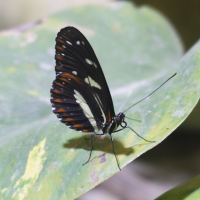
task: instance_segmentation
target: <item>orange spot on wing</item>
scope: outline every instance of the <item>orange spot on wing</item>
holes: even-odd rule
[[[56,46],[56,48],[62,51],[65,51],[63,50],[65,49],[60,46]]]
[[[61,60],[63,60],[63,57],[60,55],[56,55],[56,57],[55,55],[56,59]]]
[[[71,40],[67,37],[68,36],[63,35],[61,35],[61,36],[69,41]]]
[[[57,38],[57,41],[63,44],[65,44],[65,41],[64,41],[59,38]]]
[[[82,82],[76,77],[68,73],[64,73],[60,76],[64,77],[69,78],[74,80],[80,84],[82,84]]]
[[[60,83],[56,82],[55,84],[62,87],[64,86]]]
[[[52,92],[60,94],[60,92],[56,89],[55,88]]]
[[[109,109],[108,114],[109,121],[110,123],[112,119],[111,118],[110,110]]]
[[[75,121],[75,119],[71,118],[67,118],[63,121]]]
[[[61,108],[56,111],[57,112],[67,112],[65,109]]]
[[[84,132],[90,132],[86,129],[83,129],[85,130],[81,130]]]
[[[62,100],[60,99],[53,99],[52,102],[55,102],[62,103]]]
[[[62,69],[59,63],[58,65],[57,63],[56,68],[56,69],[60,69],[58,70]]]
[[[59,80],[66,81],[64,82],[70,83],[67,79],[63,78],[59,78]]]
[[[84,126],[79,124],[75,124],[74,126],[73,124],[73,128],[77,128],[82,129],[84,128]]]

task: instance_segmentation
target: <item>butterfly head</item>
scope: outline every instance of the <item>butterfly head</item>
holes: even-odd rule
[[[117,124],[124,128],[128,125],[127,124],[124,120],[125,119],[125,115],[124,114],[120,112],[116,117],[115,120]]]

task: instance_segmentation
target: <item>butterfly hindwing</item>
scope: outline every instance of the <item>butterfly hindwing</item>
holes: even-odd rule
[[[59,32],[56,38],[56,53],[55,57],[56,61],[56,65],[55,69],[56,73],[56,78],[53,83],[51,91],[51,96],[52,108],[54,112],[60,120],[71,128],[79,131],[88,132],[96,132],[99,128],[100,125],[109,121],[115,116],[112,99],[104,75],[94,52],[90,44],[80,31],[73,27],[66,27]]]

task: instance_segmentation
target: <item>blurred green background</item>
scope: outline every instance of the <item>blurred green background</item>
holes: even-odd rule
[[[100,199],[104,198],[108,200],[115,199],[131,200],[148,199],[152,199],[157,196],[168,190],[200,173],[200,158],[200,144],[199,146],[200,137],[199,133],[200,127],[199,118],[200,104],[198,104],[187,119],[178,129],[159,145],[146,153],[127,166],[119,173],[112,177],[84,195],[78,198],[80,200]],[[0,1],[0,30],[11,29],[26,24],[40,20],[45,20],[45,17],[60,10],[66,9],[66,8],[78,5],[91,3],[96,4],[106,4],[109,0],[78,0],[74,1],[64,0],[59,0],[55,1],[51,0],[37,0],[33,1],[27,0],[8,0],[6,1]],[[186,52],[199,39],[200,33],[200,1],[196,0],[133,0],[132,3],[138,7],[145,6],[150,6],[161,13],[171,22],[180,37]],[[29,25],[24,27],[29,27]]]

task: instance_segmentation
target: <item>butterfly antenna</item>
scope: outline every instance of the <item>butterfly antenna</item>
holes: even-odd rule
[[[123,113],[130,109],[132,107],[139,103],[154,93],[167,82],[177,74],[176,72],[174,75],[169,78],[162,84],[156,89],[148,95],[142,99],[131,106],[123,112]]]
[[[147,140],[141,136],[135,131],[130,127],[128,126],[125,127],[128,128],[132,130],[137,136],[146,141],[152,143],[157,141],[151,141]]]
[[[125,115],[126,118],[140,123],[143,121],[139,120],[133,119],[126,116]]]

